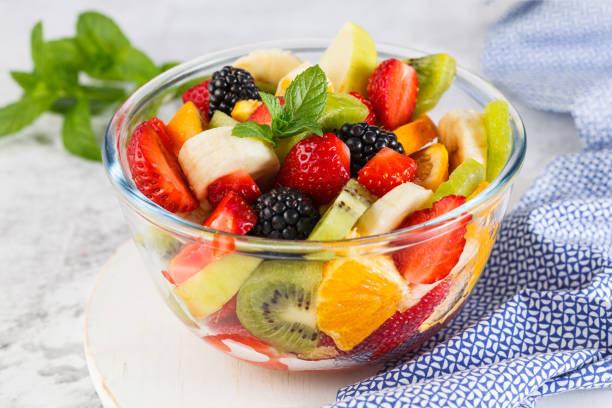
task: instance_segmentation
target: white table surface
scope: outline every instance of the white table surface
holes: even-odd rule
[[[98,407],[99,401],[89,379],[81,343],[84,308],[96,275],[103,263],[129,234],[101,165],[70,156],[61,149],[59,139],[60,119],[46,115],[28,129],[0,141],[0,289],[0,407]],[[207,52],[247,42],[294,37],[332,37],[347,19],[366,27],[376,41],[404,44],[427,50],[449,52],[465,67],[480,71],[479,57],[487,26],[502,13],[511,1],[371,1],[298,2],[293,0],[242,2],[187,0],[168,1],[82,0],[49,1],[45,0],[0,0],[0,106],[16,100],[21,93],[8,74],[9,69],[31,69],[29,53],[29,30],[39,20],[43,20],[46,39],[73,34],[77,12],[87,9],[96,9],[113,16],[135,45],[151,55],[155,61],[185,60]],[[580,149],[576,131],[569,116],[534,111],[517,102],[527,128],[529,146],[524,168],[515,185],[515,201],[553,156]],[[106,121],[100,120],[95,124],[100,135]],[[595,393],[586,393],[583,402],[587,401]],[[559,406],[569,398],[559,398]]]

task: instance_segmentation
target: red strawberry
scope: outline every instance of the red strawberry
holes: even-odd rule
[[[261,195],[261,191],[251,176],[245,171],[241,169],[218,178],[208,186],[207,199],[214,207],[225,197],[228,192],[233,191],[245,199],[248,203],[252,203]]]
[[[190,88],[183,93],[182,98],[183,103],[188,101],[192,101],[196,106],[200,112],[203,118],[208,122],[209,120],[208,116],[209,104],[209,95],[208,86],[210,82],[210,78]]]
[[[288,366],[280,361],[282,355],[277,352],[275,348],[266,343],[247,332],[247,334],[222,334],[203,336],[204,340],[219,350],[229,354],[243,361],[260,366],[272,369],[281,370],[288,370]],[[246,357],[238,357],[232,353],[233,348],[240,348],[240,355]],[[244,348],[251,349],[245,353]],[[268,359],[263,359],[261,355],[265,356]],[[247,357],[251,354],[253,359]]]
[[[356,92],[350,92],[350,94],[358,99],[368,108],[369,112],[368,116],[366,117],[364,121],[370,125],[376,125],[377,121],[377,119],[372,106],[371,102],[365,98],[360,94]]]
[[[168,267],[167,271],[163,271],[164,276],[172,283],[177,285],[183,283],[201,270],[210,263],[216,259],[213,253],[213,248],[209,245],[194,243],[190,243],[184,245],[171,261]]]
[[[373,107],[376,116],[385,128],[392,130],[410,121],[416,104],[418,89],[418,81],[415,69],[397,59],[389,59],[382,62],[375,70],[369,80],[367,88],[368,95]]]
[[[280,185],[293,187],[311,196],[317,205],[325,204],[334,199],[350,177],[350,151],[344,143],[332,133],[327,133],[323,137],[315,135],[309,137],[299,142],[291,149],[282,165],[278,175],[277,181]]]
[[[147,121],[154,129],[156,131],[164,146],[171,153],[173,149],[172,140],[168,133],[165,123],[158,118],[154,117]]]
[[[168,151],[154,126],[159,126],[155,121],[153,126],[150,122],[145,122],[136,127],[128,144],[127,151],[128,164],[136,187],[147,197],[167,210],[173,212],[189,212],[199,207],[199,203],[193,195],[188,186],[183,173],[175,156]]]
[[[397,251],[392,255],[399,271],[408,282],[419,283],[433,283],[446,277],[458,261],[465,244],[466,225],[472,217],[465,215],[451,221],[446,225],[437,228],[433,238]],[[422,223],[442,215],[456,208],[465,203],[464,196],[451,195],[445,197],[433,204],[432,208],[418,211],[409,216],[399,228],[404,228]]]
[[[365,186],[371,193],[381,197],[396,186],[414,180],[417,174],[417,164],[413,159],[390,148],[384,147],[371,159],[366,164],[358,173],[358,179],[359,183]]]
[[[431,315],[435,307],[447,296],[452,279],[448,278],[437,285],[421,298],[419,302],[415,305],[402,312],[398,311],[362,342],[355,349],[367,351],[374,351],[369,358],[371,361],[377,359],[392,351],[402,344],[411,337],[416,334],[420,325]]]
[[[270,113],[267,108],[263,103],[255,110],[247,120],[248,121],[253,121],[257,123],[262,124],[271,125],[272,118]],[[278,96],[281,106],[284,105],[284,96]]]
[[[257,221],[257,217],[249,205],[241,196],[230,190],[217,206],[211,215],[203,223],[204,226],[218,230],[235,234],[244,235],[254,226]]]

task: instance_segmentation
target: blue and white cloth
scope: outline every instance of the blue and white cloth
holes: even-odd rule
[[[562,156],[554,160],[504,221],[488,264],[471,296],[455,319],[418,350],[388,364],[379,375],[339,390],[335,407],[533,407],[537,397],[577,389],[612,387],[612,0],[551,2],[538,1],[522,2],[509,11],[491,30],[483,55],[483,66],[488,76],[536,108],[572,114],[585,148],[583,153]]]

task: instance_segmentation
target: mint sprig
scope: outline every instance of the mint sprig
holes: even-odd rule
[[[290,137],[308,131],[322,136],[323,131],[319,122],[327,102],[327,91],[328,85],[326,75],[319,66],[315,65],[307,69],[296,77],[287,88],[284,98],[285,103],[282,107],[277,97],[266,93],[260,92],[261,97],[272,118],[271,125],[258,124],[250,120],[236,125],[233,129],[232,134],[239,137],[252,137],[269,142],[274,146],[278,146],[278,139]]]
[[[42,23],[36,23],[31,32],[31,56],[34,67],[33,72],[12,71],[11,76],[24,92],[20,100],[0,108],[0,136],[12,134],[31,124],[43,113],[50,112],[64,116],[61,140],[68,151],[83,158],[101,160],[99,142],[91,127],[91,116],[101,114],[125,100],[129,92],[175,64],[170,63],[157,67],[149,57],[133,46],[118,26],[111,18],[96,12],[84,12],[78,16],[75,37],[44,41]]]

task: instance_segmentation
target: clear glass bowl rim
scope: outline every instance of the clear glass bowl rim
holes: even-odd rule
[[[102,152],[104,167],[108,177],[124,203],[149,222],[170,233],[188,237],[223,235],[234,238],[237,250],[249,252],[263,251],[297,253],[311,253],[374,245],[378,246],[399,241],[419,242],[430,239],[451,220],[459,216],[475,212],[480,207],[495,200],[509,186],[521,167],[526,153],[526,134],[523,122],[517,110],[497,88],[483,78],[458,65],[456,69],[456,76],[452,86],[458,86],[475,100],[483,105],[492,100],[499,99],[508,102],[513,134],[513,148],[510,158],[500,174],[477,196],[456,209],[425,223],[379,235],[331,241],[307,241],[275,240],[267,238],[235,235],[211,229],[185,219],[162,208],[143,195],[126,174],[125,158],[122,162],[117,146],[120,140],[124,140],[132,119],[146,103],[181,81],[206,74],[207,66],[245,55],[254,50],[277,48],[297,52],[323,52],[332,39],[307,38],[251,43],[206,54],[179,65],[157,76],[133,92],[125,102],[120,106],[111,119],[105,133]],[[376,43],[379,56],[403,58],[432,54],[417,49],[385,43]]]

